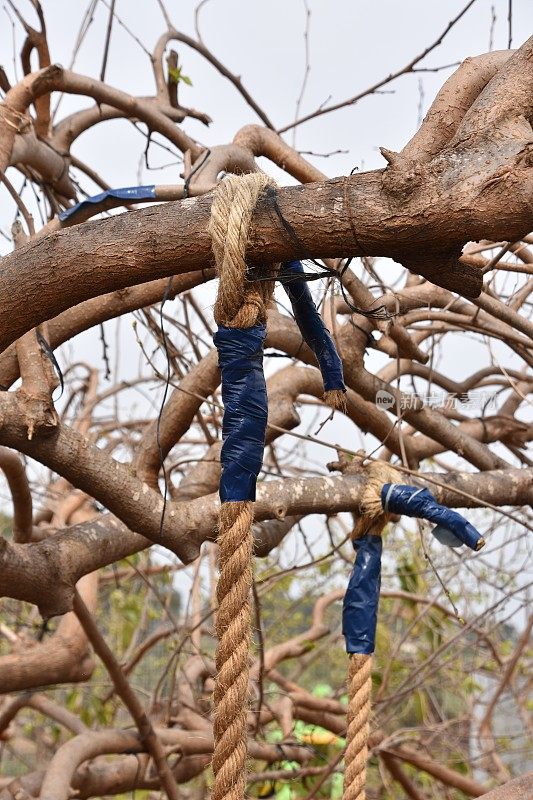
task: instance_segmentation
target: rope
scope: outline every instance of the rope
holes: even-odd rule
[[[368,751],[369,719],[371,704],[372,672],[373,654],[366,652],[352,652],[349,660],[348,677],[347,741],[345,755],[345,768],[343,794],[343,800],[365,800],[366,767]],[[364,469],[365,481],[359,506],[360,514],[352,534],[353,540],[359,540],[368,535],[381,536],[384,526],[395,516],[384,512],[381,500],[381,489],[386,482],[398,482],[400,475],[389,463],[376,460],[365,465]],[[376,589],[379,596],[379,582]]]
[[[349,661],[348,682],[348,691],[349,701],[347,713],[347,741],[345,755],[345,772],[344,777],[343,800],[365,800],[366,766],[367,762],[371,687],[372,655],[358,654],[352,654]]]
[[[252,626],[250,596],[252,585],[252,538],[253,504],[251,500],[222,502],[220,510],[217,541],[219,545],[220,573],[217,588],[218,611],[216,618],[217,647],[215,659],[217,672],[214,693],[214,749],[212,763],[214,774],[212,800],[241,800],[244,796],[246,780],[248,688],[249,680],[249,650]],[[273,181],[261,172],[242,176],[229,176],[219,183],[214,193],[209,228],[218,273],[220,278],[214,314],[218,326],[247,329],[266,321],[266,309],[273,292],[273,282],[255,282],[247,280],[245,254],[253,210],[261,193]]]
[[[214,193],[208,229],[220,282],[213,314],[219,327],[215,337],[222,374],[222,389],[225,407],[223,431],[221,498],[217,540],[220,552],[220,573],[217,589],[218,612],[216,618],[217,647],[214,698],[214,750],[212,762],[214,777],[212,800],[243,800],[246,784],[247,724],[249,671],[249,653],[252,625],[250,599],[252,584],[253,537],[252,530],[255,483],[260,467],[266,422],[266,392],[260,359],[268,306],[272,296],[278,265],[261,265],[260,277],[255,279],[245,260],[252,215],[259,197],[274,182],[262,172],[242,176],[229,176],[219,183]],[[350,682],[349,752],[346,757],[347,773],[352,776],[346,786],[357,789],[356,794],[347,794],[348,800],[363,800],[360,790],[365,781],[368,717],[370,704],[371,656],[354,655],[351,664],[363,666]],[[345,400],[341,368],[339,381],[325,395],[325,399],[333,408],[344,408]],[[251,446],[246,453],[240,446],[248,434]],[[256,405],[249,397],[259,389]],[[254,428],[253,433],[244,429],[247,422]],[[265,406],[262,412],[262,396]]]
[[[366,464],[364,468],[365,484],[363,488],[359,505],[360,513],[352,534],[352,539],[357,539],[367,533],[373,533],[379,536],[384,526],[396,515],[384,512],[381,499],[381,489],[385,483],[401,483],[402,475],[387,462],[376,460]]]
[[[211,800],[239,800],[244,797],[246,778],[248,685],[249,677],[249,646],[251,635],[251,608],[249,598],[252,586],[252,539],[253,503],[249,501],[224,503],[221,507],[219,521],[220,576],[217,586],[218,611],[216,618],[216,629],[218,644],[215,659],[217,673],[214,692],[215,713],[214,718],[214,750],[212,763],[215,779]]]
[[[273,180],[263,173],[252,173],[244,176],[229,176],[218,184],[213,200],[209,228],[217,269],[220,278],[217,298],[214,309],[214,316],[217,324],[235,328],[249,328],[258,323],[264,323],[266,319],[266,308],[273,292],[273,281],[248,281],[246,276],[247,268],[245,256],[252,214],[259,197],[266,187],[273,184]]]

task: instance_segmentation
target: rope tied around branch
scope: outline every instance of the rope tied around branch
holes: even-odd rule
[[[385,483],[397,481],[401,474],[385,461],[370,462],[363,467],[365,481],[359,504],[360,515],[352,533],[352,538],[356,559],[343,604],[343,628],[349,660],[347,685],[348,693],[347,726],[343,800],[365,800],[365,792],[372,681],[372,669],[381,578],[382,530],[394,516],[384,511],[381,501],[381,489]]]
[[[215,192],[211,210],[211,215],[208,231],[211,237],[217,270],[220,279],[214,313],[217,324],[233,328],[249,328],[257,324],[266,322],[266,308],[273,294],[274,281],[247,281],[245,256],[252,215],[259,197],[267,187],[275,183],[264,173],[252,173],[244,176],[229,176],[219,183]]]
[[[222,395],[225,409],[223,423],[222,472],[220,490],[221,503],[217,541],[219,545],[220,573],[217,589],[218,610],[216,617],[217,647],[215,659],[217,672],[214,693],[214,750],[212,764],[215,777],[211,800],[242,800],[246,784],[247,724],[249,681],[249,651],[252,627],[251,608],[253,541],[252,529],[256,479],[261,468],[267,421],[266,386],[262,369],[262,351],[266,330],[266,310],[273,292],[273,282],[255,282],[247,280],[246,249],[251,219],[257,200],[272,180],[262,173],[253,173],[241,177],[229,176],[218,184],[213,200],[209,227],[219,280],[218,293],[214,311],[215,319],[219,327],[214,339],[219,352],[219,363],[222,373]]]
[[[346,642],[346,650],[350,657],[348,675],[347,743],[346,748],[343,800],[365,800],[366,765],[367,761],[373,654],[374,650],[381,577],[382,532],[388,523],[399,518],[399,514],[426,519],[437,523],[435,535],[438,540],[450,546],[466,545],[475,551],[484,545],[484,541],[478,531],[460,515],[439,504],[427,489],[401,484],[401,473],[386,462],[377,460],[360,466],[365,479],[359,502],[360,515],[353,530],[352,539],[356,557],[343,604],[343,632]]]
[[[222,396],[224,407],[222,434],[220,496],[221,502],[217,540],[220,552],[220,575],[217,587],[218,610],[216,620],[218,643],[215,659],[217,671],[214,694],[214,739],[212,800],[243,800],[246,783],[247,730],[249,667],[249,650],[252,626],[250,599],[253,577],[252,568],[253,546],[252,523],[257,478],[261,470],[268,414],[266,387],[262,365],[267,313],[279,265],[261,265],[261,278],[255,279],[245,260],[252,215],[259,199],[274,182],[262,172],[241,176],[228,176],[217,185],[213,198],[209,228],[219,281],[214,313],[218,328],[214,337],[222,375]],[[332,339],[318,312],[302,276],[301,263],[288,261],[281,274],[293,278],[288,292],[303,339],[316,355],[324,380],[326,402],[335,408],[343,408],[345,390],[341,362]]]

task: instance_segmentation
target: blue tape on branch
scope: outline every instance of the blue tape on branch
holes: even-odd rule
[[[432,494],[427,488],[421,489],[408,485],[394,484],[385,484],[382,489],[381,496],[383,508],[390,513],[400,514],[412,517],[424,518],[442,528],[448,529],[458,539],[472,549],[477,550],[485,544],[484,540],[480,533],[462,515],[438,503]]]
[[[127,201],[138,201],[155,199],[155,185],[145,185],[147,186],[128,187],[113,189],[109,189],[99,194],[87,198],[73,206],[65,210],[58,215],[60,220],[64,221],[73,217],[80,211],[94,205],[100,204],[107,199],[117,199]]]
[[[268,412],[266,387],[262,365],[264,340],[266,335],[266,326],[260,324],[247,329],[230,328],[220,325],[213,339],[219,353],[219,364],[222,374],[222,397],[224,405],[221,458],[222,472],[220,483],[220,498],[221,502],[255,500],[256,480],[262,465]]]
[[[362,537],[353,541],[353,545],[356,552],[356,558],[343,603],[342,632],[345,638],[346,648],[346,653],[372,654],[375,649],[375,637],[377,622],[377,617],[381,580],[381,567],[382,537],[371,534],[367,534]]]
[[[292,306],[295,319],[305,341],[315,354],[319,363],[325,390],[337,390],[346,391],[343,376],[343,367],[334,342],[317,309],[306,281],[302,280],[292,280],[283,284]],[[295,275],[305,272],[300,261],[290,261],[282,264],[280,276]]]

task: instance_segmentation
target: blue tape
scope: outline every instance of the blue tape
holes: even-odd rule
[[[128,187],[113,189],[109,189],[99,194],[87,198],[73,206],[63,211],[58,215],[60,220],[64,221],[73,217],[81,210],[100,203],[109,198],[123,200],[126,202],[133,200],[148,200],[155,199],[155,185],[145,185],[147,186]]]
[[[325,390],[337,390],[346,391],[343,376],[343,367],[334,342],[317,309],[306,281],[293,279],[289,282],[283,284],[292,306],[295,319],[306,343],[316,355],[322,375]],[[283,262],[279,277],[304,273],[303,267],[300,261]]]
[[[381,494],[382,505],[385,510],[392,513],[425,519],[451,531],[461,542],[475,551],[484,544],[483,536],[462,515],[438,503],[432,494],[427,488],[421,489],[412,486],[397,484],[385,484],[382,489]]]
[[[375,649],[375,637],[377,622],[377,617],[381,580],[381,567],[382,537],[371,534],[367,534],[362,537],[353,541],[353,545],[356,552],[356,558],[343,603],[342,632],[345,638],[346,648],[346,653],[372,654]]]
[[[219,364],[222,374],[222,397],[224,405],[221,458],[222,472],[219,491],[221,502],[255,500],[256,480],[262,465],[268,412],[266,386],[263,371],[263,345],[266,334],[266,326],[261,324],[248,329],[229,328],[221,325],[213,338],[219,354]]]

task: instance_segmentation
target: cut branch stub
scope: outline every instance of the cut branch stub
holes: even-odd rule
[[[405,256],[399,255],[394,258],[412,272],[423,276],[428,280],[437,285],[460,294],[468,298],[475,298],[479,296],[482,290],[483,282],[483,274],[477,267],[460,261],[461,249],[457,248],[452,251],[443,251],[434,253],[428,252],[414,255],[410,254]]]

